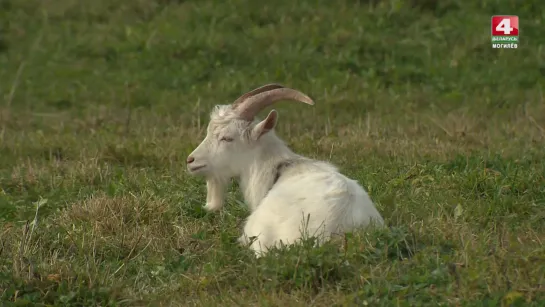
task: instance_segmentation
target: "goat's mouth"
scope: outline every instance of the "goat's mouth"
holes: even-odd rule
[[[188,169],[190,173],[194,173],[198,171],[199,170],[203,169],[203,168],[207,166],[205,165],[200,165],[198,166],[188,167]]]

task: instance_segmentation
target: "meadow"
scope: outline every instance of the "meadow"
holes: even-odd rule
[[[0,306],[544,306],[545,302],[545,42],[543,1],[379,0],[299,1],[199,0],[55,0],[0,0]],[[226,208],[216,214],[203,211],[207,191],[203,179],[188,176],[184,160],[203,138],[212,105],[230,103],[244,92],[272,81],[306,92],[317,102],[313,107],[282,101],[273,106],[280,113],[277,132],[296,153],[332,162],[366,188],[389,226],[384,230],[350,232],[343,241],[312,248],[312,239],[257,260],[249,250],[234,243],[249,212],[235,184],[229,190]],[[512,14],[520,17],[520,42],[517,49],[491,49],[490,18],[496,14]]]

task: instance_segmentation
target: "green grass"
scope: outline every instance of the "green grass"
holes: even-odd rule
[[[306,1],[190,0],[52,1],[0,0],[0,306],[194,306],[360,306],[543,306],[545,299],[545,106],[543,95],[545,68],[542,1],[374,0]],[[218,214],[204,213],[205,183],[186,174],[184,160],[203,137],[209,111],[214,104],[231,102],[245,91],[275,81],[301,90],[316,99],[315,107],[281,101],[275,107],[280,113],[278,132],[296,152],[335,163],[344,173],[363,183],[390,227],[384,231],[348,233],[345,242],[332,242],[314,250],[311,241],[296,247],[275,251],[261,260],[254,259],[250,251],[234,244],[249,213],[235,185],[229,192],[226,208]],[[520,17],[519,49],[492,50],[490,40],[490,16],[496,14],[514,14]]]

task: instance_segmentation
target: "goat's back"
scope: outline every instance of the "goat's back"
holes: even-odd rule
[[[372,220],[379,225],[383,225],[383,220],[366,192],[357,182],[339,173],[335,167],[325,162],[313,162],[294,166],[285,170],[278,181],[267,194],[250,218],[244,232],[249,236],[262,235],[261,244],[268,242],[267,246],[281,239],[285,243],[292,243],[301,237],[301,231],[311,236],[323,235],[326,239],[333,233],[349,231],[357,227],[366,227]]]

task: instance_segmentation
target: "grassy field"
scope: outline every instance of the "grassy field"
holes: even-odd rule
[[[543,1],[368,0],[311,1],[187,0],[54,1],[0,0],[0,306],[339,306],[543,306],[545,302],[545,49]],[[275,252],[260,260],[234,242],[248,213],[236,185],[230,189],[226,208],[216,215],[203,212],[206,188],[203,179],[189,177],[185,170],[185,158],[203,138],[211,106],[231,102],[243,92],[273,81],[304,91],[317,101],[314,107],[282,101],[274,107],[281,113],[277,132],[297,153],[334,162],[346,174],[362,182],[390,226],[387,230],[349,233],[344,244],[331,243],[316,249],[303,245]],[[519,15],[521,39],[518,49],[492,50],[490,40],[490,17],[495,14]]]

